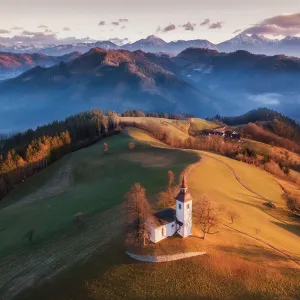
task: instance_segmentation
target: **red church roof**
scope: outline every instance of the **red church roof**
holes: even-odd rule
[[[176,198],[176,200],[180,201],[181,202],[187,202],[193,199],[192,198],[192,197],[187,188],[188,188],[185,178],[185,176],[183,176],[182,183],[180,189],[180,191]]]
[[[185,179],[185,177],[183,174],[182,185],[181,183],[181,188],[187,188],[188,187]]]

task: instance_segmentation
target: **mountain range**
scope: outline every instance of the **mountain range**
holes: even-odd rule
[[[175,55],[190,47],[195,47],[213,49],[223,52],[233,52],[239,50],[245,50],[255,54],[260,54],[273,55],[282,54],[290,56],[300,56],[300,38],[289,36],[280,40],[276,39],[269,39],[261,35],[241,33],[231,39],[218,44],[212,43],[204,39],[190,40],[181,40],[169,42],[166,42],[162,39],[153,35],[149,36],[145,39],[141,39],[133,43],[127,43],[123,45],[118,45],[110,41],[100,41],[92,43],[83,43],[59,45],[49,45],[33,44],[29,45],[23,44],[19,44],[11,46],[4,45],[0,45],[0,52],[27,53],[39,53],[52,56],[59,56],[75,52],[86,53],[91,49],[96,47],[108,50],[120,50],[120,49],[132,51],[139,50],[146,52],[158,53],[163,52]]]
[[[37,66],[12,79],[3,81],[0,85],[0,133],[9,129],[19,130],[63,118],[70,114],[94,108],[111,109],[119,111],[130,109],[142,109],[146,111],[158,111],[180,113],[192,113],[202,117],[212,116],[218,113],[225,115],[236,115],[260,106],[265,106],[279,111],[295,119],[300,120],[300,59],[282,55],[270,56],[253,54],[242,50],[231,53],[223,53],[211,49],[189,48],[175,56],[161,54],[147,53],[140,50],[135,51],[121,50],[107,50],[100,48],[94,48],[82,55],[75,54],[72,60],[60,63],[50,67]]]
[[[38,65],[46,67],[50,67],[55,65],[61,62],[67,62],[81,55],[79,52],[75,52],[63,55],[64,56],[50,56],[43,54],[39,53],[27,54],[14,53],[4,52],[0,52],[0,80],[11,78],[15,77],[28,70]]]

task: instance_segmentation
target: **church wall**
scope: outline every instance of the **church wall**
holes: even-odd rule
[[[178,220],[183,223],[183,226],[179,229],[178,233],[183,237],[185,237],[191,235],[192,231],[192,199],[191,201],[185,202],[176,201],[176,215]]]
[[[176,232],[177,230],[175,220],[174,222],[168,223],[166,226],[166,233],[167,237],[173,236]]]

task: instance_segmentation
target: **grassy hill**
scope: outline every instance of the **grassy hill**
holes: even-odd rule
[[[91,258],[84,262],[75,263],[72,267],[62,272],[54,280],[24,292],[16,299],[73,299],[77,300],[92,299],[240,299],[296,299],[300,297],[300,277],[299,273],[300,247],[298,242],[300,231],[299,221],[292,219],[284,209],[283,191],[273,176],[253,166],[209,152],[172,149],[154,138],[144,131],[136,128],[125,128],[125,134],[107,139],[110,151],[104,155],[101,143],[74,153],[50,168],[38,174],[15,190],[5,202],[7,206],[0,212],[11,216],[10,226],[16,231],[7,228],[5,223],[0,223],[0,239],[15,236],[15,243],[20,245],[19,236],[27,222],[41,226],[45,233],[54,214],[61,230],[71,223],[76,212],[83,211],[90,216],[88,227],[83,230],[75,230],[66,237],[68,246],[56,247],[59,260],[52,256],[55,265],[62,261],[62,252],[77,256],[92,244],[99,243],[98,249]],[[188,251],[208,251],[208,256],[191,258],[186,260],[157,264],[137,263],[125,256],[121,237],[114,234],[122,232],[122,224],[113,227],[113,232],[108,228],[123,218],[112,210],[122,203],[124,194],[132,182],[139,181],[145,186],[150,197],[154,201],[153,195],[166,187],[167,183],[166,171],[171,168],[176,174],[178,183],[179,175],[186,166],[199,160],[199,155],[203,159],[189,172],[187,180],[195,204],[206,193],[215,204],[224,206],[222,221],[216,233],[203,240],[201,230],[195,224],[192,237],[185,239],[177,238],[164,240],[158,244],[147,246],[145,252],[164,254]],[[46,177],[50,177],[66,165],[71,167],[70,185],[63,193],[28,204],[28,208],[19,206],[21,196],[25,197],[47,183]],[[186,139],[188,128],[185,122],[152,118],[122,118],[128,122],[152,122],[168,128],[170,134]],[[232,225],[227,215],[229,211],[236,211],[240,216]],[[277,208],[272,210],[265,205],[267,198],[276,204]],[[128,141],[133,141],[137,145],[132,152],[128,148]],[[43,235],[49,238],[55,231]],[[72,235],[76,244],[70,242]],[[17,220],[14,228],[12,219]],[[35,184],[36,180],[40,180],[40,185]],[[103,233],[104,222],[107,226]],[[78,237],[82,244],[78,246]],[[27,218],[20,211],[26,212]],[[51,212],[47,217],[46,211]],[[50,172],[47,176],[43,172]],[[39,219],[37,215],[43,213]]]
[[[188,138],[188,134],[189,128],[190,126],[188,122],[183,120],[174,120],[161,118],[145,117],[122,117],[121,120],[124,124],[130,124],[134,123],[141,124],[154,124],[162,127],[171,136],[172,136],[183,139]]]
[[[168,182],[167,171],[171,170],[175,173],[177,182],[184,168],[199,159],[198,155],[173,149],[154,148],[146,144],[135,141],[135,149],[129,150],[128,143],[134,140],[125,134],[121,134],[107,139],[109,147],[108,153],[103,153],[103,141],[94,145],[71,154],[30,178],[11,192],[1,203],[0,218],[0,267],[1,271],[0,280],[0,295],[7,293],[8,300],[15,293],[40,277],[51,276],[58,271],[91,254],[96,250],[103,251],[123,230],[123,210],[120,205],[124,200],[124,195],[133,183],[138,181],[147,189],[147,196],[151,199],[159,192],[165,190]],[[75,221],[76,213],[84,213],[85,221],[82,228]],[[34,231],[33,242],[29,242],[26,235],[30,230]]]

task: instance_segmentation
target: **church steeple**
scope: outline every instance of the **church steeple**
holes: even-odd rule
[[[180,189],[180,193],[186,194],[188,190],[188,187],[186,182],[185,175],[183,175],[182,183],[181,184]]]
[[[179,193],[175,199],[179,201],[184,202],[192,200],[192,198],[188,190],[188,187],[185,176],[184,174],[183,177],[180,187],[180,189]]]
[[[182,181],[180,186],[180,190],[176,198],[176,219],[180,227],[177,233],[183,237],[185,237],[191,235],[192,231],[192,197],[189,191],[188,190],[188,186],[187,184],[185,175],[183,175]]]

